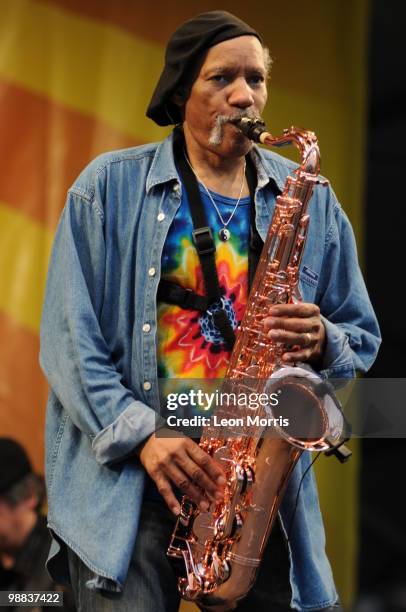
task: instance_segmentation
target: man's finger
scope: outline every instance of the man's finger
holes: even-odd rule
[[[277,342],[283,342],[284,344],[297,345],[305,348],[314,345],[317,341],[317,337],[309,332],[298,333],[284,330],[277,330],[273,329],[267,334],[271,339]]]
[[[177,516],[180,512],[181,507],[176,497],[173,492],[171,485],[168,479],[164,474],[160,473],[155,482],[158,490],[164,499],[167,505],[171,512]]]
[[[207,474],[216,485],[220,487],[226,485],[226,480],[224,472],[216,461],[196,444],[190,440],[190,444],[186,448],[187,452],[193,461],[199,465]]]
[[[189,455],[185,454],[184,456],[175,458],[175,460],[185,474],[214,500],[218,501],[223,498],[220,485],[213,480],[201,466],[191,459]]]
[[[180,490],[194,501],[199,506],[202,511],[207,511],[209,507],[209,503],[206,498],[203,490],[194,482],[190,478],[187,473],[177,467],[176,464],[173,463],[167,466],[167,472],[166,474],[171,480]]]
[[[282,359],[284,362],[291,363],[303,362],[304,363],[310,360],[312,353],[311,349],[304,349],[299,351],[291,352],[287,352],[282,355]]]
[[[278,304],[271,307],[269,311],[269,316],[274,316],[278,317],[282,316],[291,317],[308,317],[317,316],[320,314],[320,310],[318,306],[314,304],[310,303],[304,303],[302,302],[297,304]]]
[[[268,331],[271,329],[281,329],[300,333],[313,332],[317,331],[320,326],[320,320],[315,317],[306,318],[282,317],[266,317],[263,321],[264,331]]]

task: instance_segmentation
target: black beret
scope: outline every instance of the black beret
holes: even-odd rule
[[[22,446],[12,439],[6,438],[0,438],[0,494],[4,494],[10,488],[24,477],[32,472],[32,468],[27,455]]]
[[[260,35],[247,24],[235,16],[225,11],[210,11],[198,15],[183,23],[174,33],[169,40],[165,54],[165,65],[146,112],[147,116],[162,126],[181,122],[181,115],[178,106],[171,101],[171,97],[182,82],[194,64],[205,50],[221,42],[244,35],[254,35],[262,42]]]

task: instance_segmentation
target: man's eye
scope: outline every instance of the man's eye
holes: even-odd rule
[[[217,74],[212,76],[211,79],[212,80],[219,83],[224,83],[228,81],[227,77],[226,76],[221,74]]]
[[[264,79],[263,75],[253,75],[247,80],[251,83],[255,85],[259,84],[264,82]]]

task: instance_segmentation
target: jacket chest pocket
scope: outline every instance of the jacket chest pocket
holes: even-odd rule
[[[301,269],[299,275],[299,288],[304,302],[314,303],[315,298],[318,285],[319,275],[307,266],[305,264]]]

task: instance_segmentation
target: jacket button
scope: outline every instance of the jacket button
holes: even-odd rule
[[[143,332],[149,332],[151,329],[151,325],[149,323],[145,323],[142,328]]]
[[[153,277],[155,275],[156,271],[154,267],[151,267],[148,271],[148,275],[151,277]]]
[[[150,390],[152,385],[151,384],[149,381],[145,381],[143,384],[144,391],[145,390],[147,391]]]
[[[180,189],[179,185],[180,184],[176,183],[173,188],[173,192],[175,193],[179,193]]]
[[[161,213],[158,214],[157,219],[160,222],[164,220],[165,218],[165,214],[161,212]]]

